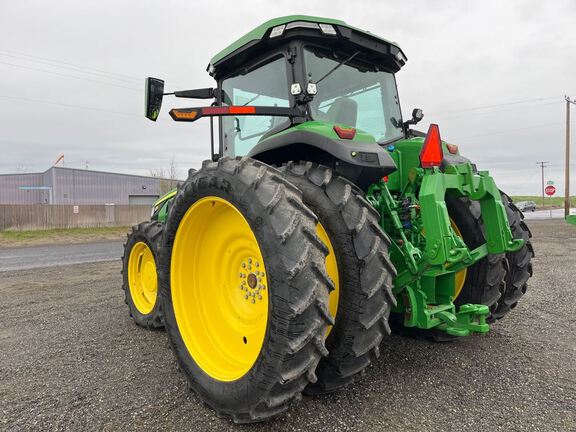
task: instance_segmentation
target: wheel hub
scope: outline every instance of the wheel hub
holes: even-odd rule
[[[251,257],[241,262],[240,277],[240,290],[242,291],[244,299],[254,304],[254,303],[263,299],[262,292],[266,287],[265,273],[261,269],[261,263],[256,259]]]

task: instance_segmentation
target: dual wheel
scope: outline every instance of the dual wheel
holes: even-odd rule
[[[388,317],[394,298],[391,292],[394,269],[388,258],[389,241],[378,225],[378,216],[355,186],[332,174],[330,169],[310,163],[286,165],[279,170],[249,158],[237,159],[224,158],[216,162],[206,162],[201,170],[191,174],[175,199],[164,232],[159,260],[159,296],[163,306],[165,325],[176,357],[193,390],[221,416],[240,422],[261,421],[283,412],[305,392],[314,394],[332,391],[348,383],[377,357],[381,339],[389,332]]]
[[[222,158],[219,162],[206,162],[200,171],[191,173],[175,200],[159,248],[162,226],[152,222],[136,226],[128,239],[124,261],[124,286],[127,302],[136,323],[148,327],[160,327],[164,321],[179,364],[195,392],[221,416],[240,422],[261,421],[283,412],[304,393],[315,394],[333,391],[349,383],[377,357],[382,338],[389,333],[388,318],[395,300],[391,290],[395,270],[388,257],[389,240],[379,227],[377,214],[354,185],[334,175],[330,169],[312,163],[288,164],[278,170],[254,160]],[[489,256],[457,276],[457,303],[471,302],[489,304],[493,319],[500,318],[517,304],[531,274],[529,232],[512,203],[503,195],[514,236],[527,240],[524,248],[513,254]],[[455,230],[472,249],[484,242],[482,220],[474,203],[466,200],[447,200]]]

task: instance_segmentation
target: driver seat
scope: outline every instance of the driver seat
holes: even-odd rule
[[[334,101],[326,113],[326,118],[329,122],[336,123],[341,123],[352,127],[356,127],[358,108],[357,102],[349,98],[340,97]]]

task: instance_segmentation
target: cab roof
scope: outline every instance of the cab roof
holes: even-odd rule
[[[367,50],[372,50],[380,54],[386,54],[394,57],[398,70],[404,65],[407,59],[398,44],[349,25],[342,20],[304,15],[291,15],[272,19],[263,23],[228,46],[218,53],[211,59],[207,69],[211,76],[221,75],[221,69],[226,69],[226,63],[239,63],[230,61],[242,54],[260,50],[272,41],[271,34],[272,30],[281,26],[285,26],[286,31],[299,28],[315,29],[319,38],[323,36],[319,24],[327,24],[336,29],[336,34],[330,38],[338,37],[344,43],[352,43]],[[273,38],[280,40],[284,38]]]

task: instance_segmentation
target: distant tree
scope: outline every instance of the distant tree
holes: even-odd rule
[[[176,166],[174,154],[170,160],[168,166],[149,170],[150,176],[155,177],[160,179],[159,186],[159,192],[161,196],[177,186],[182,181],[178,179],[180,172]]]

